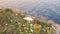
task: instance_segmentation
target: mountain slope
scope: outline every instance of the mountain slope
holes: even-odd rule
[[[37,17],[30,16],[21,12],[20,10],[16,9],[5,8],[1,8],[0,11],[0,34],[55,34],[55,25],[53,21],[47,21],[49,22],[45,21],[44,21],[40,19],[35,18]]]

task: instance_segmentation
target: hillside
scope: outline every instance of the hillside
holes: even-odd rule
[[[31,16],[30,16],[25,13],[24,13],[17,9],[4,8],[1,8],[0,11],[0,34],[55,34],[55,27],[54,23],[48,21],[48,22],[38,18]]]

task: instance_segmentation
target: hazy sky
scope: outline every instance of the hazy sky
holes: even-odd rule
[[[0,6],[7,7],[5,6],[10,7],[12,6],[13,7],[21,6],[19,7],[25,6],[25,8],[29,8],[32,7],[30,8],[40,5],[49,4],[47,3],[52,4],[54,4],[52,3],[57,4],[53,2],[59,2],[60,0],[0,0]]]
[[[0,0],[0,6],[7,7],[5,6],[9,7],[13,6],[11,7],[19,7],[17,6],[21,7],[30,8],[40,5],[39,6],[46,4],[55,4],[60,2],[60,0]],[[54,3],[55,2],[57,3]]]

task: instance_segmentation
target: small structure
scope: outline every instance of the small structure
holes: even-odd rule
[[[30,22],[31,21],[33,21],[33,18],[31,17],[24,17],[26,18],[22,18]]]

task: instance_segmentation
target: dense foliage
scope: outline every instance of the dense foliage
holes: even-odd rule
[[[15,13],[12,9],[7,8],[3,9],[0,9],[0,34],[55,34],[55,29],[54,25],[50,23],[49,25],[48,23],[43,21],[39,21],[38,19],[34,19],[33,21],[28,21],[23,19],[26,15],[22,13]]]

